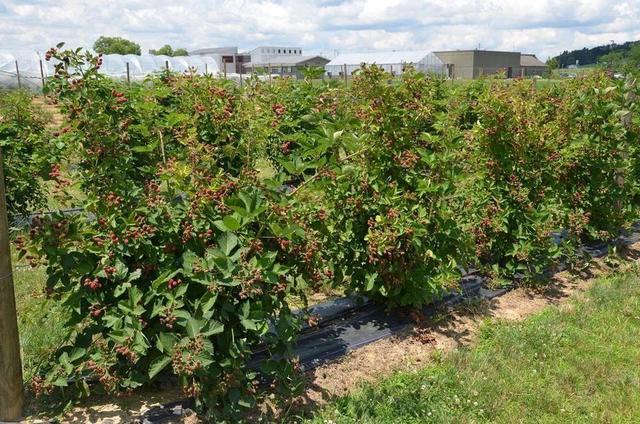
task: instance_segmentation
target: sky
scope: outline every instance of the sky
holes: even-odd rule
[[[424,50],[483,49],[510,50],[534,53],[544,60],[565,50],[640,39],[640,0],[607,1],[603,0],[359,0],[183,0],[179,1],[99,0],[72,1],[68,0],[0,0],[0,50],[32,50],[43,51],[63,40],[71,47],[90,47],[100,35],[125,37],[139,43],[144,51],[167,44],[188,49],[222,46],[238,46],[245,51],[263,45],[302,47],[304,53],[323,54],[331,59],[338,52],[361,52],[420,49]]]

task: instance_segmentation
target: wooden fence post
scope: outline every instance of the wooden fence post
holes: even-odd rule
[[[22,87],[20,74],[19,69],[18,62],[16,59],[15,63],[15,67],[17,76],[17,80],[19,89],[23,88]]]
[[[205,76],[208,75],[208,65],[209,64],[205,63],[205,73],[204,71]]]
[[[2,151],[0,148],[0,422],[15,422],[21,418],[23,401],[22,370],[14,288],[12,270],[7,211],[4,180]]]
[[[40,72],[42,85],[43,95],[45,91],[45,82],[43,66],[42,60],[40,58],[39,62]]]
[[[129,62],[126,62],[126,73],[127,83],[130,84],[130,66]]]
[[[343,70],[344,76],[345,86],[349,85],[348,84],[347,69],[347,64],[345,63],[343,67],[344,71]]]
[[[167,60],[165,60],[165,66],[167,73],[169,70],[169,61]]]

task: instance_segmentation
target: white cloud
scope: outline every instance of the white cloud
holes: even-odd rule
[[[619,43],[640,38],[640,0],[540,0],[525,2],[506,2],[502,0],[257,0],[184,0],[180,2],[161,0],[151,2],[139,0],[56,0],[0,0],[0,49],[32,49],[43,50],[60,41],[66,41],[69,46],[90,46],[99,35],[118,35],[140,42],[144,50],[158,47],[166,43],[191,49],[211,46],[236,45],[248,49],[258,44],[284,44],[301,46],[306,52],[362,51],[417,48],[435,50],[480,47],[490,49],[518,50],[536,53],[543,58],[568,50],[606,43],[612,40]]]

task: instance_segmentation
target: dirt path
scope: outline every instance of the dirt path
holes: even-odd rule
[[[49,124],[50,128],[59,128],[63,122],[63,118],[57,106],[48,102],[47,98],[43,96],[37,96],[33,98],[32,103],[42,108],[45,112],[51,116],[51,120]]]
[[[619,268],[610,268],[603,259],[595,262],[590,275],[575,276],[567,272],[557,273],[548,285],[538,289],[518,288],[490,301],[466,303],[444,310],[418,330],[409,330],[404,334],[375,342],[352,352],[339,360],[322,366],[308,373],[308,383],[305,395],[296,400],[294,408],[297,412],[316,409],[337,396],[344,395],[358,389],[364,382],[371,382],[397,371],[412,371],[427,365],[436,351],[447,352],[473,343],[483,322],[489,319],[514,321],[521,320],[550,306],[571,308],[569,300],[577,298],[593,284],[595,278],[630,267],[640,258],[640,243],[629,247],[627,256],[629,260]],[[73,423],[87,422],[109,424],[136,422],[135,418],[156,405],[173,401],[182,397],[177,389],[172,389],[157,393],[142,393],[113,402],[106,399],[93,399],[91,404],[73,410],[63,421]],[[180,422],[192,424],[200,421],[194,416],[165,422]]]

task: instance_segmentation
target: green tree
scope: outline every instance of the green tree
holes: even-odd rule
[[[555,58],[550,58],[546,63],[550,71],[552,71],[559,68],[559,63],[558,59],[554,57]]]
[[[614,68],[622,64],[625,60],[624,55],[622,51],[614,51],[602,56],[598,59],[598,63],[603,66],[611,68]]]
[[[149,50],[149,53],[153,55],[179,56],[188,56],[187,50],[183,48],[178,48],[174,50],[169,44],[165,44],[164,46],[156,50],[154,49]]]
[[[320,79],[324,75],[325,71],[323,67],[317,66],[307,66],[306,68],[302,70],[302,74],[303,74],[306,80]]]
[[[189,55],[188,51],[184,48],[177,48],[179,49],[175,49],[173,53],[174,53],[173,56],[187,56]]]
[[[100,36],[94,43],[93,48],[97,53],[110,54],[130,54],[141,55],[141,50],[140,45],[129,40],[119,37],[112,37]]]
[[[640,43],[636,43],[638,44],[634,44],[631,48],[628,53],[628,61],[629,65],[636,68],[640,67]]]

